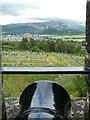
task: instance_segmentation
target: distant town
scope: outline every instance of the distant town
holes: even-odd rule
[[[1,35],[0,38],[2,38],[3,41],[22,41],[22,37],[23,38],[31,39],[30,38],[36,39],[43,40],[44,36],[45,37],[50,35],[39,35],[37,34],[33,35],[35,34],[26,33],[24,34],[17,35],[19,34],[15,35]]]

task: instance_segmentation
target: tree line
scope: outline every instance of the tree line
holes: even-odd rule
[[[22,41],[16,42],[17,41],[9,42],[11,41],[6,42],[2,42],[2,49],[5,50],[9,49],[16,50],[28,50],[34,52],[42,52],[40,51],[49,52],[54,52],[67,53],[80,54],[84,54],[85,52],[85,47],[83,46],[84,42],[76,41],[66,41],[59,39],[56,40],[52,39],[38,40],[39,39],[29,38],[31,39],[25,38],[23,36]]]

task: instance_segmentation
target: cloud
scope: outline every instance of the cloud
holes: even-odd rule
[[[40,18],[44,18],[44,19],[48,17],[48,18],[55,17],[67,19],[76,19],[85,20],[86,13],[84,12],[86,12],[85,7],[86,0],[81,0],[83,1],[79,0],[0,0],[0,7],[2,6],[2,9],[0,9],[0,24],[6,24],[22,22],[37,21],[39,21]],[[42,21],[41,19],[40,21]],[[2,5],[1,4],[2,2]]]
[[[25,0],[21,2],[14,2],[16,1],[13,2],[9,0],[8,2],[8,0],[3,2],[2,3],[2,10],[0,10],[0,13],[1,11],[3,15],[6,15],[17,16],[22,14],[22,11],[24,11],[28,9],[38,9],[38,6],[35,4],[31,2],[32,3],[28,2],[30,3],[26,2],[25,1]]]

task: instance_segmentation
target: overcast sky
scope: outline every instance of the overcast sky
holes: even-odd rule
[[[48,18],[46,17],[50,18],[52,17],[56,18],[71,19],[82,21],[85,21],[86,13],[86,0],[0,0],[0,24],[4,24],[17,23],[34,22],[44,21],[43,20],[42,18]]]

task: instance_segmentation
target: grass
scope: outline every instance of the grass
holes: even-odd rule
[[[57,39],[61,39],[65,41],[65,40],[68,41],[68,40],[71,41],[69,40],[76,41],[81,41],[79,42],[84,41],[85,41],[85,36],[83,35],[76,35],[68,36],[64,36],[52,35],[54,36],[50,36],[50,38]]]
[[[3,54],[2,61],[3,66],[14,67],[46,67],[51,66],[49,67],[58,66],[83,66],[84,64],[84,58],[83,56],[79,56],[71,54],[49,53],[42,52],[42,53],[23,51],[3,51],[2,54]],[[61,84],[61,80],[62,81],[66,80],[65,81],[71,77],[75,75],[61,74],[32,74],[26,75],[28,74],[20,75],[22,74],[17,75],[12,74],[10,75],[3,75],[3,92],[5,97],[19,97],[26,86],[35,81],[42,80],[49,80],[57,82]],[[84,96],[86,95],[86,91],[87,89],[85,80],[84,76],[80,75],[78,75],[72,80],[69,81],[71,82],[67,82],[63,85],[62,86],[67,90],[70,95],[75,96]],[[76,86],[80,86],[81,87],[76,87]],[[77,81],[80,80],[79,82]],[[76,93],[78,94],[75,94]]]
[[[16,67],[14,66],[19,67],[43,67],[52,66],[50,67],[55,66],[59,66],[61,67],[66,66],[64,67],[68,66],[66,67],[71,66],[83,66],[84,64],[84,58],[83,56],[79,56],[71,54],[65,54],[61,53],[63,54],[57,53],[46,53],[44,52],[40,53],[32,52],[34,53],[30,52],[27,52],[23,51],[25,52],[13,51],[4,51],[2,52],[3,56],[2,59],[2,63],[4,67],[8,66],[9,67]]]
[[[81,97],[85,97],[86,95],[87,88],[85,76],[83,75],[77,75],[77,77],[76,77],[71,81],[68,83],[62,86],[68,91],[68,92],[71,96],[76,97],[80,96]]]
[[[48,75],[50,74],[45,75],[41,74],[43,75],[35,75],[37,74],[32,75],[28,75],[22,74],[24,75],[4,75],[3,78],[4,79],[3,86],[4,96],[7,97],[16,97],[20,96],[21,92],[23,91],[26,86],[35,81],[42,80],[49,80],[53,81],[57,76],[58,75]]]
[[[68,75],[64,74],[66,75],[57,74],[59,75],[55,74],[56,75],[52,74],[42,74],[38,75],[40,74],[27,75],[23,74],[24,75],[4,75],[3,77],[4,81],[3,84],[3,88],[4,96],[7,97],[18,97],[20,96],[22,92],[25,88],[27,86],[31,83],[35,82],[36,81],[43,80],[47,80],[57,82],[63,86],[67,91],[69,94],[70,95],[76,97],[81,97],[81,96],[85,97],[86,95],[87,88],[86,85],[85,77],[81,75],[79,75],[78,74],[76,78],[71,80],[71,81],[66,83],[62,85],[61,82],[62,81],[67,80],[70,76],[74,76],[72,75],[70,75],[66,74]],[[80,76],[79,80],[78,78]],[[76,93],[78,94],[75,94]]]

